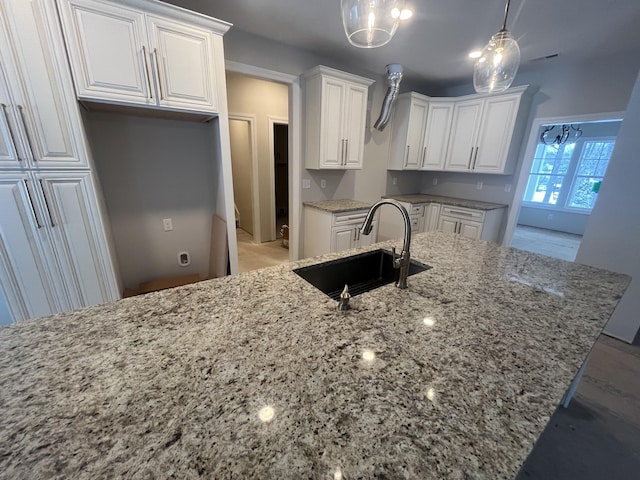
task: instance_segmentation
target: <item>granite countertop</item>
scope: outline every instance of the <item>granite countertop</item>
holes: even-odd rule
[[[410,277],[408,290],[400,290],[390,285],[352,298],[353,311],[338,313],[336,303],[293,273],[289,264],[126,299],[117,302],[0,328],[0,479],[74,478],[78,479],[143,478],[289,479],[316,478],[513,479],[588,353],[629,282],[629,277],[437,231],[412,238],[412,257],[434,268]],[[300,266],[319,262],[318,258],[297,262]],[[347,255],[343,253],[324,256],[322,260]]]
[[[306,206],[322,210],[334,213],[339,213],[360,210],[368,210],[373,204],[350,199],[338,199],[336,200],[330,200],[310,202],[304,202],[304,206]]]
[[[473,200],[462,199],[453,197],[425,194],[408,194],[404,195],[388,195],[383,197],[405,202],[408,203],[424,203],[431,202],[444,204],[453,206],[477,209],[480,210],[493,210],[507,207],[507,205]]]

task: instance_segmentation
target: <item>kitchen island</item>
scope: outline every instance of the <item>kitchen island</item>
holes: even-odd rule
[[[352,311],[337,312],[336,303],[292,272],[294,267],[345,256],[347,252],[162,291],[0,329],[0,478],[217,478],[328,478],[513,479],[593,345],[630,280],[626,276],[438,232],[415,235],[411,257],[434,268],[410,277],[407,291],[388,285],[351,299]]]

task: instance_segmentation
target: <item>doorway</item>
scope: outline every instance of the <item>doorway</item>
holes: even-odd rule
[[[289,185],[288,172],[289,168],[288,145],[288,124],[273,118],[270,119],[273,144],[273,161],[274,183],[273,187],[274,195],[274,221],[275,235],[287,240],[286,245],[288,248],[289,200]]]
[[[607,167],[621,123],[621,115],[607,115],[608,118],[569,117],[537,120],[534,124],[518,184],[516,195],[505,234],[505,244],[516,248],[570,261],[574,261],[591,212],[596,202],[600,185],[605,177]]]

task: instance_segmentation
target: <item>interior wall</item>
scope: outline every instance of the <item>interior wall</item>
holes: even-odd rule
[[[231,157],[232,161],[234,196],[234,201],[239,213],[239,227],[253,235],[253,208],[252,195],[253,161],[251,149],[251,139],[250,122],[243,120],[231,120],[229,121],[230,129]]]
[[[255,210],[254,214],[259,215],[260,229],[261,236],[260,241],[264,242],[276,239],[270,237],[272,226],[276,220],[271,215],[270,205],[274,186],[271,182],[273,166],[269,143],[269,116],[284,118],[288,118],[288,89],[287,85],[275,82],[262,80],[231,72],[227,72],[227,98],[230,115],[236,114],[253,115],[256,119],[256,134],[258,169],[256,173],[258,180],[258,191],[253,193],[258,195],[259,211]]]
[[[89,112],[85,116],[85,122],[111,225],[117,260],[124,287],[136,288],[140,282],[161,278],[197,273],[203,278],[208,277],[211,225],[211,218],[216,206],[215,167],[211,151],[213,130],[211,124],[110,113]],[[178,252],[187,251],[191,257],[191,264],[186,267],[178,266]],[[163,222],[165,218],[172,218],[173,231],[164,231]]]
[[[608,168],[607,173],[600,190],[598,200],[593,210],[576,257],[576,262],[625,273],[632,277],[631,284],[605,328],[605,333],[632,343],[640,326],[640,257],[637,252],[640,241],[640,218],[637,207],[638,188],[637,184],[640,177],[640,163],[637,159],[640,146],[640,74],[638,74],[635,84]]]

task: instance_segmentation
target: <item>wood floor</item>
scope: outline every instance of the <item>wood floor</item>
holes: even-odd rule
[[[257,244],[253,242],[253,236],[242,229],[237,228],[237,235],[239,271],[244,272],[258,269],[290,262],[289,261],[289,250],[282,246],[282,240]]]

